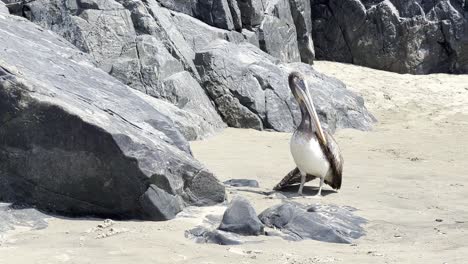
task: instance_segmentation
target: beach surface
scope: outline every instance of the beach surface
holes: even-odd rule
[[[323,198],[310,198],[315,194],[318,181],[307,182],[305,193],[309,196],[294,200],[306,204],[331,204],[351,206],[357,209],[355,214],[369,220],[364,227],[368,234],[351,244],[335,244],[309,240],[298,242],[287,241],[279,237],[260,236],[243,245],[227,246],[208,244],[197,244],[185,237],[185,231],[195,227],[209,214],[222,215],[226,205],[204,208],[189,208],[190,213],[184,213],[173,220],[165,222],[118,221],[109,222],[102,219],[73,219],[50,217],[48,228],[37,230],[23,227],[0,234],[0,264],[45,263],[272,263],[296,264],[319,263],[468,263],[468,75],[433,74],[424,76],[402,75],[352,65],[317,61],[314,66],[318,71],[341,79],[350,89],[364,96],[367,106],[379,121],[372,131],[340,130],[335,135],[345,160],[342,189],[335,193],[327,187]],[[202,141],[192,142],[193,154],[223,181],[231,179],[256,179],[261,188],[227,188],[228,199],[238,194],[248,198],[258,213],[273,205],[280,204],[281,200],[265,194],[295,166],[289,152],[290,134],[230,128],[215,136]]]

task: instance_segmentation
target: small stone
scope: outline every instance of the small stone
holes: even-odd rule
[[[436,222],[443,222],[443,219],[435,219]]]
[[[264,226],[260,221],[254,209],[248,200],[240,196],[234,197],[229,206],[225,212],[219,229],[225,231],[243,235],[257,235],[264,234]]]

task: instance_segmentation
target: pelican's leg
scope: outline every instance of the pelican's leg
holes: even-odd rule
[[[324,178],[326,177],[321,177],[320,179],[320,183],[318,193],[315,195],[319,197],[323,196],[321,194],[321,193],[324,181]]]
[[[301,197],[303,194],[303,189],[306,179],[306,173],[305,173],[301,171],[300,170],[301,178],[301,182],[298,193]]]

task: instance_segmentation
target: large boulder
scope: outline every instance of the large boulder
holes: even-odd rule
[[[425,1],[419,0],[402,1],[397,0],[312,0],[313,34],[317,58],[352,63],[379,69],[403,73],[425,74],[436,72],[447,72],[464,73],[468,72],[468,27],[468,10],[466,1],[450,0]]]
[[[192,75],[191,79],[199,77],[193,62],[195,54],[182,35],[174,26],[170,10],[161,7],[159,3],[154,0],[145,1],[121,0],[73,0],[64,2],[59,0],[40,0],[22,4],[22,9],[29,11],[23,15],[33,22],[62,36],[81,50],[91,55],[93,62],[99,67],[124,83],[137,90],[172,103],[165,95],[172,94],[180,99],[189,101],[193,97],[200,98],[197,102],[205,110],[193,112],[207,122],[206,130],[199,130],[197,135],[188,139],[199,139],[211,134],[225,127],[225,126],[206,94],[203,99],[204,90],[198,85],[189,89],[193,94],[188,93],[180,89],[176,91],[170,90],[174,86],[165,86],[166,79],[172,76],[186,72]]]
[[[184,136],[176,127],[175,122],[185,131],[196,129],[199,124],[195,115],[130,88],[91,64],[90,57],[56,35],[20,18],[0,15],[0,199],[4,201],[29,204],[45,210],[74,215],[90,215],[157,220],[170,219],[187,205],[210,205],[224,201],[224,188],[213,174],[191,156],[189,146]]]
[[[350,127],[366,130],[371,128],[374,119],[364,106],[364,100],[360,97],[348,90],[344,84],[338,80],[324,75],[317,72],[309,65],[301,63],[281,64],[279,60],[261,51],[256,47],[248,43],[235,44],[219,40],[197,52],[195,63],[202,78],[202,84],[216,105],[220,114],[228,125],[235,127],[263,129],[292,132],[300,122],[300,110],[288,86],[287,79],[288,73],[296,69],[307,74],[309,84],[320,119],[332,132],[337,128]]]

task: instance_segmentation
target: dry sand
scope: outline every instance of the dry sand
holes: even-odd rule
[[[321,199],[304,198],[299,200],[304,203],[330,203],[353,206],[358,209],[357,214],[370,220],[365,227],[367,234],[352,245],[332,244],[315,241],[289,242],[276,237],[257,237],[258,242],[237,246],[223,246],[194,243],[184,237],[184,231],[197,225],[201,218],[181,218],[166,222],[116,222],[110,227],[96,228],[99,224],[104,225],[103,220],[85,220],[51,219],[48,229],[33,231],[18,229],[0,237],[0,263],[207,263],[382,263],[468,263],[468,108],[468,77],[440,74],[425,76],[402,75],[331,62],[317,62],[315,69],[343,80],[351,89],[363,95],[369,108],[379,120],[372,132],[364,132],[346,129],[337,132],[336,138],[343,152],[345,163],[343,188],[337,193],[329,192]],[[269,190],[294,166],[289,153],[288,142],[291,134],[228,129],[221,134],[207,140],[192,143],[194,155],[217,174],[220,179],[243,178],[258,179],[262,190]],[[280,203],[278,199],[267,199],[263,194],[239,189],[228,189],[229,196],[239,194],[249,198],[258,212],[272,205]],[[195,210],[201,213],[223,213],[223,206]],[[314,194],[316,182],[308,183],[307,193]]]

